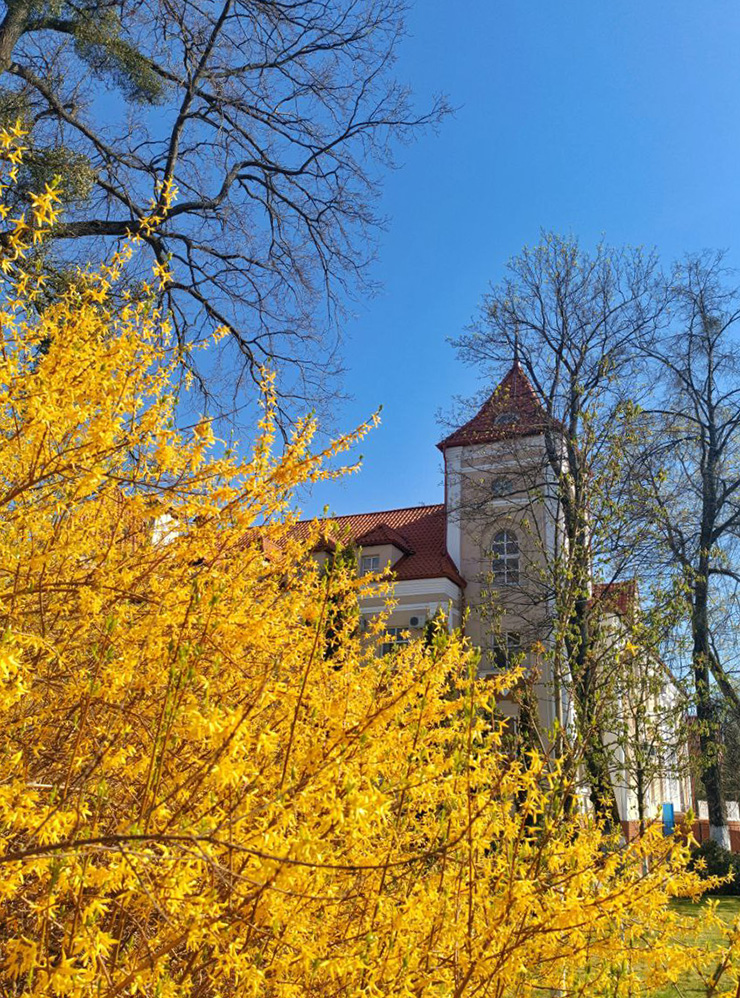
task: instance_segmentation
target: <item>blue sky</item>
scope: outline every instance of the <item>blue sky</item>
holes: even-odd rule
[[[440,409],[449,410],[454,396],[474,394],[481,386],[475,372],[464,368],[447,342],[469,323],[486,288],[502,275],[507,259],[537,239],[540,227],[575,234],[588,246],[604,235],[610,243],[655,246],[666,261],[702,248],[727,248],[732,262],[739,263],[740,177],[740,3],[632,0],[511,0],[504,2],[418,0],[407,19],[410,35],[400,50],[398,77],[409,82],[420,100],[442,90],[459,110],[439,130],[398,151],[399,169],[386,177],[382,209],[389,219],[374,274],[384,287],[376,298],[357,307],[357,318],[347,325],[345,388],[354,398],[338,415],[339,424],[348,428],[383,403],[383,425],[363,444],[364,468],[358,476],[317,490],[304,508],[313,515],[326,504],[337,514],[442,501],[441,460],[434,445],[443,433],[435,417]]]

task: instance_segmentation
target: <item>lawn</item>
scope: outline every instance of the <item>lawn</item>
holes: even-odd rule
[[[679,982],[679,987],[672,986],[654,993],[654,998],[694,998],[705,993],[698,976],[692,975]],[[740,915],[740,897],[721,897],[719,901],[719,914],[727,923],[731,923],[734,919]],[[714,930],[709,931],[705,930],[692,939],[692,943],[705,943],[709,947],[719,945],[721,941],[718,933]],[[702,904],[695,904],[688,900],[675,902],[675,907],[683,913],[691,917],[696,917]]]

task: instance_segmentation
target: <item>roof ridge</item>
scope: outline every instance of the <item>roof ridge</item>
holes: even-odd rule
[[[335,521],[360,516],[378,516],[387,514],[419,510],[430,510],[437,509],[444,510],[444,503],[437,503],[433,504],[423,504],[393,508],[389,509],[373,510],[343,514],[324,516],[318,516],[310,517],[296,521],[299,523],[310,523],[316,521]]]
[[[355,545],[366,536],[370,545],[393,543],[405,553],[393,566],[399,582],[421,579],[447,578],[462,589],[466,583],[446,549],[446,510],[443,502],[434,504],[401,507],[391,510],[382,510],[304,521],[295,524],[294,528],[302,537],[317,532],[321,538],[335,538],[339,543],[348,542]]]

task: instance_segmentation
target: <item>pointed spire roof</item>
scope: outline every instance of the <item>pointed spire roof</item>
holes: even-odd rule
[[[503,380],[473,418],[436,445],[443,451],[451,447],[487,443],[515,437],[537,435],[543,432],[549,421],[546,412],[531,383],[524,372],[517,358]]]

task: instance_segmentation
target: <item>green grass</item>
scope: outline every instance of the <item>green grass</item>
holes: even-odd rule
[[[691,974],[679,982],[680,990],[673,986],[654,992],[654,998],[679,998],[680,994],[688,998],[694,998],[705,993],[698,976]],[[720,897],[719,902],[718,913],[723,920],[730,924],[740,913],[740,897]],[[691,938],[692,945],[697,943],[705,945],[709,948],[720,946],[722,941],[717,930],[703,930]],[[692,918],[698,915],[704,902],[694,903],[687,900],[674,902],[675,909]]]

